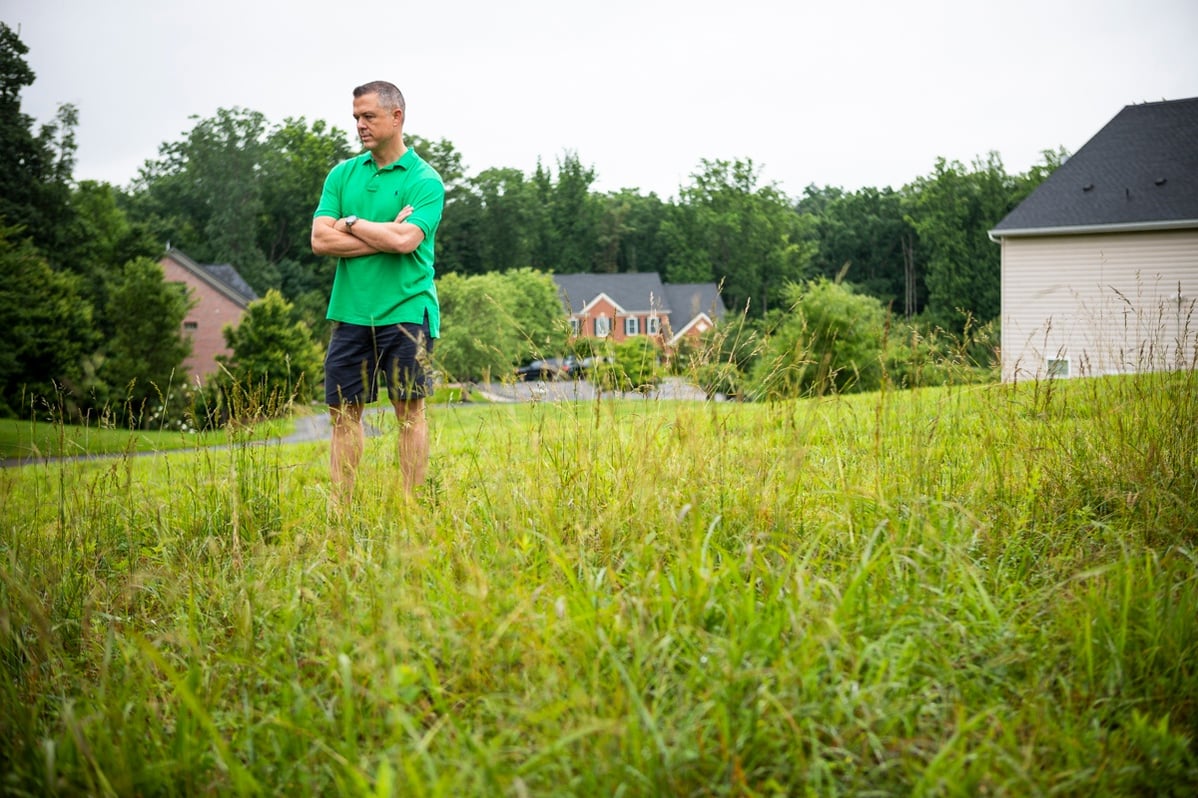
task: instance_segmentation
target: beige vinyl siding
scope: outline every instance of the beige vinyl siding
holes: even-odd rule
[[[1198,324],[1198,229],[1094,235],[1066,235],[1046,237],[1005,237],[1002,241],[1002,378],[1007,381],[1045,377],[1051,360],[1071,377],[1194,367]]]

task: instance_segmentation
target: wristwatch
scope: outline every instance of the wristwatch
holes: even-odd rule
[[[352,215],[345,217],[345,224],[347,232],[352,232],[352,228],[354,224],[358,221],[358,217],[355,215]]]

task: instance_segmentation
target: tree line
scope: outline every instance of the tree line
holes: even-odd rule
[[[999,313],[999,250],[985,234],[1060,163],[1065,152],[1044,152],[1044,161],[1023,174],[1008,174],[996,152],[967,164],[939,159],[930,173],[900,188],[807,187],[799,197],[786,196],[751,159],[704,159],[674,199],[634,190],[594,191],[595,170],[572,150],[531,172],[495,166],[471,174],[453,142],[408,135],[408,142],[441,173],[448,190],[436,257],[449,330],[454,306],[479,313],[483,295],[493,300],[506,280],[517,327],[528,317],[545,343],[562,344],[542,329],[545,316],[559,313],[553,292],[528,286],[552,273],[657,271],[665,281],[718,283],[734,324],[751,328],[758,343],[735,356],[721,338],[715,371],[745,383],[768,338],[829,289],[866,298],[885,318],[902,320],[904,339],[938,330],[955,336],[997,321]],[[28,51],[15,32],[0,22],[0,257],[6,276],[0,295],[0,326],[6,339],[0,357],[0,414],[22,414],[40,398],[66,392],[80,413],[123,403],[141,406],[159,400],[187,351],[177,332],[189,299],[155,276],[154,267],[168,243],[202,263],[232,263],[258,294],[278,305],[262,317],[285,319],[289,338],[298,324],[320,348],[327,336],[325,315],[333,264],[310,251],[311,216],[329,168],[358,151],[347,132],[323,121],[292,117],[275,124],[253,109],[229,108],[200,119],[177,141],[165,142],[126,187],[73,179],[79,110],[68,104],[38,130],[20,107],[20,92],[36,78],[23,59]],[[516,333],[504,352],[492,345],[486,369],[501,368],[544,344]],[[522,294],[538,296],[549,308],[519,308]],[[446,341],[448,352],[469,350],[470,340]]]

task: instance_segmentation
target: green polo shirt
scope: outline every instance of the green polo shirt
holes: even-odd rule
[[[444,206],[444,185],[438,173],[409,147],[398,161],[381,169],[377,168],[369,151],[345,161],[333,168],[326,179],[320,201],[313,216],[338,219],[351,215],[374,222],[392,222],[403,207],[410,205],[415,209],[405,221],[421,228],[425,238],[411,254],[381,253],[338,260],[327,315],[327,319],[361,325],[378,326],[401,323],[422,323],[427,312],[432,338],[439,338],[440,324],[439,306],[434,280],[434,242]]]

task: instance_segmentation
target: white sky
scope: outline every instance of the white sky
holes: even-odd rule
[[[410,4],[316,2],[312,0],[206,0],[184,4],[155,0],[0,0],[0,19],[19,32],[37,81],[22,94],[22,109],[41,125],[66,101],[79,108],[76,177],[127,185],[164,142],[180,140],[199,118],[233,106],[261,111],[272,124],[294,116],[352,130],[352,87],[376,78],[395,81],[408,99],[408,132],[454,143],[471,175],[490,167],[514,167],[528,174],[540,160],[552,169],[567,150],[597,171],[596,191],[632,188],[673,198],[705,159],[752,158],[762,177],[796,198],[807,185],[900,187],[931,172],[938,156],[966,163],[997,150],[1010,174],[1027,170],[1046,148],[1076,151],[1126,104],[1198,96],[1198,0],[1013,0],[979,3],[968,0],[739,0],[725,4],[703,0],[431,0]]]

